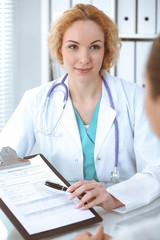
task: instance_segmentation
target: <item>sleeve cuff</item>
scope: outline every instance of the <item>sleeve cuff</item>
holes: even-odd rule
[[[148,204],[155,199],[160,196],[160,183],[154,178],[149,174],[138,173],[128,180],[122,182],[112,186],[108,188],[107,189],[108,192],[124,204],[125,206],[114,209],[114,211],[121,213],[125,213],[133,210],[146,205]]]

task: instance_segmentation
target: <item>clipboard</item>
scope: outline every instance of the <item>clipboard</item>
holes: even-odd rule
[[[46,186],[44,182],[49,177],[51,180],[69,187],[70,185],[66,179],[57,171],[45,157],[41,154],[25,157],[24,161],[18,158],[15,151],[9,147],[7,147],[2,149],[0,156],[0,207],[15,227],[26,240],[33,240],[56,236],[62,234],[84,227],[100,222],[103,220],[99,214],[92,208],[84,211],[79,209],[76,209],[73,200],[69,200],[66,192],[56,190]],[[9,160],[13,156],[12,163],[12,165]],[[24,195],[28,193],[28,197]],[[74,200],[78,202],[78,199]]]

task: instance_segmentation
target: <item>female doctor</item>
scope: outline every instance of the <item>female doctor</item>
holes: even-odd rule
[[[91,5],[78,4],[64,13],[51,28],[48,42],[51,58],[59,61],[68,73],[55,81],[26,92],[19,105],[1,134],[0,145],[9,146],[16,150],[19,157],[23,157],[30,154],[35,143],[38,149],[70,183],[76,182],[67,190],[70,192],[75,191],[70,196],[70,200],[86,191],[76,208],[86,209],[98,205],[107,210],[115,209],[122,212],[129,211],[149,203],[160,195],[160,157],[159,153],[160,144],[158,140],[151,132],[143,110],[143,89],[133,84],[110,75],[106,72],[113,66],[117,59],[120,46],[117,27],[103,12]],[[89,202],[84,206],[84,202]]]

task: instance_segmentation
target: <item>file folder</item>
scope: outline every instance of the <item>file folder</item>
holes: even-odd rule
[[[76,209],[75,206],[79,200],[78,198],[71,200],[67,199],[69,193],[51,188],[45,185],[46,180],[49,180],[68,187],[71,185],[63,177],[47,160],[43,155],[39,154],[25,158],[25,164],[22,164],[11,148],[7,147],[1,152],[0,165],[0,207],[20,233],[26,240],[34,240],[54,236],[78,229],[82,227],[100,222],[102,219],[94,209],[84,210]],[[13,154],[16,164],[16,165],[9,164],[10,160],[9,159]],[[5,161],[7,162],[5,168],[3,165]],[[6,152],[6,157],[4,157],[4,152]]]
[[[138,31],[136,31],[140,34],[155,34],[156,32],[156,0],[138,0],[138,10],[137,27]]]
[[[136,31],[136,0],[129,0],[131,1],[125,0],[117,0],[117,20],[119,32],[121,34],[125,33],[126,34],[134,34]]]

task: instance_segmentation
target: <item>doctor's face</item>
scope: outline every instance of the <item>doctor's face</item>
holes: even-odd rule
[[[63,63],[65,68],[68,73],[69,79],[84,81],[88,81],[97,77],[99,77],[99,73],[102,65],[104,54],[104,35],[103,31],[99,25],[93,21],[89,20],[84,21],[78,20],[71,25],[65,32],[63,37],[63,41],[61,51],[63,59]]]
[[[151,91],[151,87],[152,87],[147,75],[147,73],[145,77],[146,82],[145,87],[146,85],[145,103],[145,108],[150,124],[153,131],[160,139],[160,96],[154,98]]]

